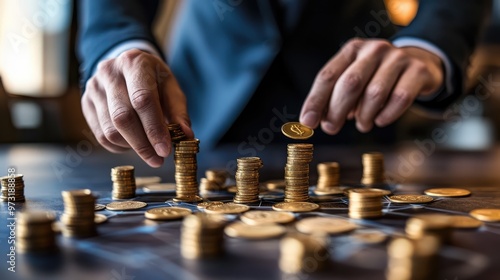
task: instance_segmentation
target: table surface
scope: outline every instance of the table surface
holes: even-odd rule
[[[128,212],[103,211],[109,221],[98,226],[98,236],[85,239],[70,239],[58,235],[59,253],[50,255],[16,254],[16,273],[7,271],[8,235],[9,214],[6,203],[0,203],[0,279],[216,279],[384,279],[387,258],[386,245],[360,245],[347,235],[332,236],[330,245],[331,265],[323,272],[311,274],[283,275],[278,268],[279,252],[279,239],[259,241],[225,238],[226,253],[221,259],[198,261],[182,259],[179,250],[180,220],[158,223],[144,220],[144,210]],[[387,174],[395,180],[391,185],[395,193],[421,193],[426,188],[440,186],[464,187],[473,192],[469,197],[439,200],[423,206],[400,206],[384,202],[384,216],[376,220],[354,220],[362,227],[377,229],[395,236],[402,235],[406,219],[417,213],[437,213],[464,214],[475,208],[500,208],[500,148],[471,152],[447,151],[426,151],[410,145],[396,147],[315,147],[314,161],[311,165],[311,183],[317,178],[315,164],[325,161],[338,161],[341,166],[341,179],[346,184],[357,184],[361,175],[361,153],[373,150],[385,153]],[[71,189],[90,188],[98,195],[98,203],[106,204],[111,201],[110,167],[129,164],[136,166],[136,176],[161,176],[164,182],[173,182],[173,158],[167,158],[164,166],[158,169],[150,168],[132,153],[113,155],[99,148],[93,143],[85,140],[73,145],[24,144],[0,145],[0,169],[6,176],[8,168],[14,167],[18,173],[24,174],[26,203],[16,203],[14,211],[31,210],[50,210],[59,215],[64,211],[60,191]],[[444,246],[440,253],[440,272],[437,279],[500,279],[500,259],[497,252],[500,247],[500,223],[487,223],[478,230],[454,230],[451,244]],[[234,172],[236,158],[251,155],[238,153],[237,146],[226,146],[209,151],[202,151],[198,156],[200,178],[207,168],[225,168]],[[268,145],[256,155],[262,158],[264,166],[261,170],[261,181],[282,178],[287,148],[283,145]],[[315,215],[347,217],[347,206],[345,198],[334,198],[329,202],[321,202],[322,210],[312,213],[298,214],[297,218]],[[136,200],[147,202],[148,208],[171,205],[172,194],[157,194],[145,193],[138,189]],[[252,208],[271,210],[272,199]],[[195,205],[181,203],[181,206],[196,210]],[[231,195],[217,198],[229,200]]]

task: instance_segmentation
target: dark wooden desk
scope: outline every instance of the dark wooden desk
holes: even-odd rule
[[[7,272],[8,234],[7,207],[5,203],[0,203],[0,279],[93,279],[97,280],[148,279],[383,279],[386,262],[386,244],[371,246],[356,244],[346,235],[331,237],[331,267],[320,274],[291,276],[282,275],[278,268],[279,250],[279,240],[251,241],[226,238],[226,255],[222,259],[207,261],[190,261],[182,259],[179,252],[179,233],[180,221],[157,223],[144,220],[143,211],[125,212],[103,211],[109,218],[108,222],[98,226],[99,236],[87,239],[73,240],[59,236],[58,241],[60,253],[48,256],[16,255],[16,273]],[[0,145],[0,174],[6,174],[8,166],[25,175],[27,203],[16,203],[16,211],[42,209],[55,211],[59,216],[63,209],[60,192],[67,189],[90,188],[99,196],[99,203],[110,202],[111,183],[109,176],[110,168],[117,165],[131,164],[136,167],[136,176],[159,175],[167,182],[173,182],[173,164],[171,158],[166,160],[166,165],[159,169],[151,169],[131,153],[120,155],[112,155],[85,142],[81,142],[77,145]],[[433,212],[466,213],[473,209],[483,207],[500,208],[500,154],[498,149],[473,153],[437,152],[425,157],[423,161],[417,160],[415,151],[407,148],[376,148],[385,153],[388,173],[404,183],[397,185],[396,192],[420,192],[429,186],[448,186],[463,187],[473,191],[470,197],[439,200],[423,207],[401,207],[387,206],[388,211],[383,218],[372,221],[356,221],[361,225],[382,230],[393,235],[401,234],[407,218],[415,213]],[[500,279],[500,260],[498,252],[500,245],[500,223],[488,223],[478,230],[457,230],[453,232],[452,244],[444,247],[440,256],[442,267],[438,279]],[[357,183],[361,175],[361,153],[372,150],[364,147],[316,147],[311,177],[314,181],[316,177],[315,164],[322,161],[337,161],[341,163],[342,182]],[[259,155],[265,161],[261,174],[261,180],[281,178],[287,149],[283,146],[268,146]],[[199,154],[199,176],[206,168],[223,167],[233,168],[233,161],[239,156],[236,147],[225,147],[212,151],[206,151]],[[139,193],[136,199],[149,203],[149,207],[163,206],[172,195]],[[336,207],[320,211],[325,215],[347,216],[347,205],[339,198],[334,201]],[[412,172],[403,170],[405,159],[410,162]],[[271,202],[265,202],[261,208],[270,209]],[[298,216],[315,215],[309,213]]]

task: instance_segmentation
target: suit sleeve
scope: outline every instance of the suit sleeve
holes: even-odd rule
[[[437,97],[436,99],[428,101],[416,101],[416,103],[422,105],[428,109],[441,110],[448,106],[463,94],[466,75],[466,69],[469,63],[469,58],[472,53],[477,42],[480,38],[482,29],[490,12],[491,4],[491,0],[420,0],[418,13],[410,25],[400,30],[391,40],[408,37],[419,38],[431,43],[439,48],[447,55],[451,62],[452,70],[452,77],[451,81],[453,90],[452,94],[444,94]]]
[[[111,50],[116,46],[126,41],[135,40],[145,41],[151,43],[159,53],[162,53],[152,33],[151,27],[159,4],[159,0],[79,0],[79,28],[77,52],[80,61],[81,83],[83,89],[87,80],[91,77],[93,70],[101,59]]]

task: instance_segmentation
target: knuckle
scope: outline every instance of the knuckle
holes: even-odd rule
[[[353,73],[348,73],[341,78],[341,82],[343,86],[349,90],[355,90],[359,88],[361,84],[362,80],[361,76],[359,74]]]
[[[98,86],[98,82],[95,76],[87,80],[85,87],[85,93],[89,93],[94,92],[97,90]],[[84,95],[85,97],[85,94]]]
[[[415,72],[416,70],[417,75],[430,75],[429,70],[427,66],[424,62],[418,60],[414,60],[416,61],[412,62],[412,66],[414,69]]]
[[[111,113],[111,118],[114,125],[119,128],[122,128],[126,127],[132,123],[134,117],[134,113],[130,110],[125,108],[120,108],[118,109],[117,109]]]
[[[321,83],[327,83],[329,84],[334,83],[337,78],[337,74],[335,72],[328,68],[325,68],[320,71],[317,76],[317,81]]]
[[[104,135],[110,142],[115,143],[120,142],[122,138],[121,134],[120,134],[116,128],[112,126],[108,126],[103,129],[104,131]]]
[[[397,48],[395,48],[392,52],[392,56],[394,61],[406,61],[408,56],[406,52],[404,50]]]
[[[101,146],[106,147],[107,145],[108,140],[107,139],[105,135],[103,134],[105,133],[99,132],[95,132],[94,134],[96,139],[100,144]]]
[[[410,105],[411,105],[412,101],[411,95],[409,91],[404,89],[398,89],[393,92],[392,96],[395,102],[401,106],[402,107],[406,107]]]
[[[137,49],[130,49],[132,50],[128,50],[120,54],[117,58],[117,59],[125,65],[129,65],[133,64],[134,60],[143,54],[143,52]]]
[[[112,59],[108,59],[106,60],[100,61],[97,66],[97,73],[107,73],[112,72],[114,65],[114,60]]]
[[[154,101],[153,95],[151,90],[145,89],[139,89],[137,90],[131,94],[131,101],[133,108],[140,111],[140,110],[144,110],[149,108],[153,105]]]
[[[370,48],[373,54],[378,55],[380,55],[386,52],[392,48],[392,45],[388,42],[384,40],[377,40],[372,42]]]
[[[382,100],[385,94],[385,88],[383,85],[379,84],[374,84],[376,85],[370,85],[366,90],[366,97],[370,100],[375,100],[377,101]]]

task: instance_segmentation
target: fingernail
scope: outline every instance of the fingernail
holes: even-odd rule
[[[319,120],[318,119],[318,115],[317,113],[313,111],[308,111],[310,112],[305,113],[300,122],[305,125],[310,126],[308,127],[314,128],[316,127]]]
[[[154,168],[158,168],[161,167],[164,161],[165,160],[161,157],[153,157],[148,163],[147,161],[148,165],[149,165]]]
[[[169,155],[170,151],[170,147],[165,143],[159,143],[155,145],[154,148],[157,154],[161,157],[167,157]]]
[[[336,127],[332,124],[328,122],[326,122],[322,124],[323,130],[328,133],[332,134],[336,133]]]

